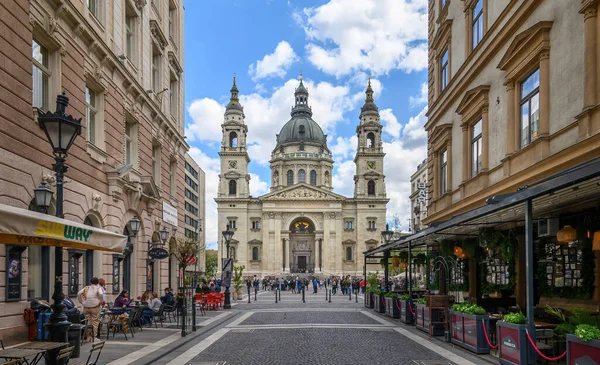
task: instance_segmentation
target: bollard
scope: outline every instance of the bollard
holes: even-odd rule
[[[277,289],[275,289],[275,303],[278,303]]]
[[[329,291],[329,303],[331,303],[331,295],[332,297],[331,288]]]
[[[347,290],[349,291],[349,301],[351,301],[352,297],[352,290],[351,289]]]
[[[281,301],[281,291],[279,288],[279,301]]]
[[[254,301],[257,301],[257,290],[258,290],[256,286],[255,289],[255,297]]]
[[[182,321],[181,336],[184,337],[186,336],[186,314],[187,310],[185,305],[181,307],[180,308],[181,317]]]
[[[356,297],[355,303],[358,303],[358,287],[355,293],[355,299]]]
[[[196,325],[196,300],[195,291],[193,291],[192,304],[192,331],[194,332],[197,330]]]
[[[250,287],[247,287],[248,293],[248,303],[252,302],[251,301],[251,296]]]
[[[325,295],[326,293],[325,298],[327,303],[328,296],[327,292],[328,293],[327,289],[326,288],[325,291]]]
[[[305,289],[303,286],[302,291],[302,300],[304,304],[305,302]]]

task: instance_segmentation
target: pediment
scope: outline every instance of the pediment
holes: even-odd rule
[[[347,245],[352,245],[356,244],[356,241],[349,239],[348,239],[344,241],[343,240],[342,244]]]
[[[252,239],[254,240],[248,241],[249,246],[250,245],[262,245],[262,241],[256,239]]]
[[[545,49],[549,49],[550,35],[549,35],[553,22],[551,21],[541,21],[519,34],[515,37],[497,67],[502,70],[506,70],[520,58],[524,54],[530,54],[534,49],[534,53],[538,53]]]
[[[242,176],[239,172],[235,171],[229,171],[225,173],[224,172],[224,177],[228,179],[236,179],[241,177]]]
[[[143,188],[143,192],[146,196],[158,199],[160,199],[160,193],[158,188],[155,183],[153,178],[150,176],[142,176],[141,179],[141,183]]]
[[[285,188],[285,189],[267,194],[259,198],[262,200],[303,200],[324,201],[322,200],[331,201],[341,201],[346,199],[345,197],[317,187],[303,183]]]
[[[372,239],[370,239],[364,242],[368,245],[370,245],[375,244],[375,245],[379,244],[379,241]]]

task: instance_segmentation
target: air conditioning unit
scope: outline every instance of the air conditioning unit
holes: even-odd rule
[[[538,237],[546,237],[555,236],[559,230],[559,218],[547,218],[549,219],[538,220]]]

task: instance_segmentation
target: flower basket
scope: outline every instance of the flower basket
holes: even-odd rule
[[[567,365],[586,364],[600,364],[600,340],[596,340],[584,341],[575,335],[569,333],[566,338],[567,342]]]
[[[458,312],[451,310],[451,341],[452,343],[478,354],[486,354],[490,352],[490,348],[486,340],[483,328],[484,325],[488,334],[489,334],[489,315],[475,315]]]
[[[386,316],[393,318],[400,318],[400,314],[399,307],[398,303],[399,299],[394,297],[386,297],[385,300],[385,307],[386,311],[385,312]]]

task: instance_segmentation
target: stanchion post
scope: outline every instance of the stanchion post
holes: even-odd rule
[[[332,297],[331,289],[329,289],[329,303],[331,303],[331,295]]]
[[[359,291],[358,287],[355,293],[355,303],[358,303],[358,289]]]
[[[281,301],[281,289],[280,288],[278,289],[279,293],[279,301]]]
[[[278,303],[278,299],[277,290],[276,288],[274,292],[275,294],[275,303]]]
[[[255,297],[254,301],[257,301],[257,289],[258,291],[257,287],[253,288],[255,289]]]
[[[251,296],[250,287],[247,287],[248,293],[248,303],[252,302],[251,301]]]
[[[303,286],[302,291],[302,300],[304,304],[305,302],[305,289]]]

